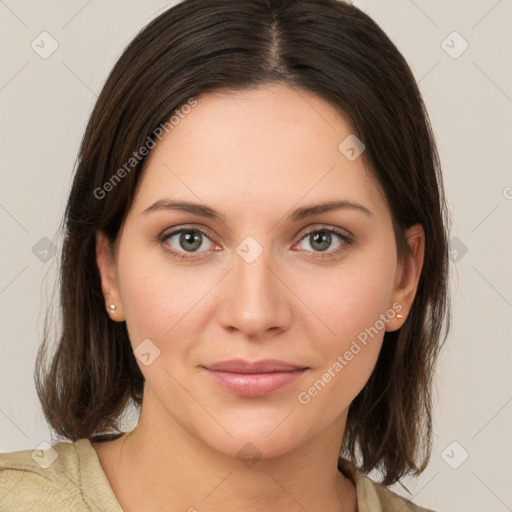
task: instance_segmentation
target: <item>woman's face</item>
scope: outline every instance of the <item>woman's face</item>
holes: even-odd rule
[[[113,319],[125,322],[146,383],[143,411],[176,429],[183,428],[199,440],[224,453],[235,454],[250,441],[262,455],[279,455],[326,432],[342,433],[349,404],[365,385],[376,363],[385,330],[395,330],[404,322],[395,317],[400,309],[404,318],[414,295],[415,281],[398,263],[390,213],[374,181],[356,154],[363,148],[352,139],[350,126],[330,104],[311,94],[282,86],[270,86],[249,91],[206,95],[160,140],[150,153],[133,202],[117,239],[115,269],[117,281],[110,283],[102,270],[103,285],[118,308]],[[311,207],[328,202],[341,202],[340,208],[312,213]],[[258,367],[221,364],[236,360],[248,362],[281,361]],[[171,202],[196,204],[188,211],[170,206]],[[108,267],[100,257],[98,265]]]

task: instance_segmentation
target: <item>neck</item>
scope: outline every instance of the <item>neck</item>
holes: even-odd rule
[[[355,488],[353,483],[336,469],[345,419],[330,426],[319,435],[283,455],[267,457],[260,453],[254,445],[246,444],[235,456],[222,453],[212,448],[152,404],[150,408],[143,406],[138,424],[133,431],[112,442],[116,447],[111,451],[109,465],[114,469],[109,479],[121,505],[125,511],[140,510],[139,505],[145,510],[159,510],[168,509],[198,512],[213,510],[254,512],[295,511],[313,510],[351,512],[356,510]]]

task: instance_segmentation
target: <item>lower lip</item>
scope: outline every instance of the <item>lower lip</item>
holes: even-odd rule
[[[234,373],[205,369],[208,374],[219,384],[225,389],[239,396],[258,397],[268,395],[279,390],[295,381],[307,371],[307,369],[267,373],[252,374]]]

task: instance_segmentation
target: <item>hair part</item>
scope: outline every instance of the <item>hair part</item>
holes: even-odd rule
[[[47,319],[33,377],[47,422],[57,434],[73,441],[119,430],[118,419],[130,401],[141,406],[145,381],[133,353],[125,323],[112,322],[107,313],[96,258],[96,233],[102,230],[113,244],[132,203],[144,158],[101,200],[94,195],[149,139],[154,140],[154,131],[190,99],[212,92],[237,91],[278,83],[317,95],[339,109],[366,147],[361,157],[383,193],[391,213],[399,260],[405,259],[409,249],[404,230],[417,223],[423,226],[426,238],[424,263],[413,305],[403,326],[398,331],[385,333],[381,351],[371,378],[350,405],[342,450],[365,472],[380,468],[385,486],[393,483],[407,473],[420,474],[430,458],[432,425],[432,382],[437,356],[449,330],[447,211],[439,160],[428,115],[412,73],[402,55],[378,25],[358,8],[336,0],[220,0],[216,1],[186,0],[163,13],[145,27],[125,49],[105,83],[86,128],[63,221],[63,242],[60,267],[60,303],[62,323],[57,347],[46,369],[50,337]]]

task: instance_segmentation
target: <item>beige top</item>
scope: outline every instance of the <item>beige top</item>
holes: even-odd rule
[[[74,443],[60,442],[45,450],[25,450],[6,453],[0,453],[0,511],[5,512],[22,512],[27,511],[50,512],[123,512],[110,485],[96,452],[88,439],[82,439]],[[415,505],[365,476],[348,460],[339,458],[339,469],[354,482],[357,493],[358,512],[434,512]]]

